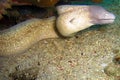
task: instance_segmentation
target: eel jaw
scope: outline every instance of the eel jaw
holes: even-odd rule
[[[114,19],[100,19],[98,24],[107,24],[115,22],[114,21]]]
[[[100,25],[105,24],[109,24],[113,23],[115,19],[95,19],[97,20],[92,20],[91,23],[96,24],[102,24]]]

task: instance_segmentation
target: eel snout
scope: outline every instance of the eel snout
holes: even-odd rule
[[[92,21],[93,24],[104,24],[113,23],[115,19],[115,15],[114,14],[109,12],[102,7],[100,6],[90,6],[89,9]]]

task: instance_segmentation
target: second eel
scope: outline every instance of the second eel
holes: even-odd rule
[[[57,31],[63,36],[67,37],[72,36],[77,32],[84,29],[89,27],[93,25],[100,24],[104,24],[111,23],[114,21],[115,17],[113,14],[107,11],[103,8],[99,6],[95,6],[81,5],[61,5],[56,8],[59,16],[56,18],[57,17],[53,17],[45,19],[33,19],[25,21],[14,26],[8,29],[4,30],[0,32],[0,56],[4,56],[21,53],[25,52],[28,49],[34,44],[41,40],[49,38],[56,38],[60,37],[57,33]]]

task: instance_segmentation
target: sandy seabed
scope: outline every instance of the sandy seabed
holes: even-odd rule
[[[35,44],[28,50],[24,53],[16,56],[5,57],[1,57],[0,60],[1,64],[0,65],[0,80],[120,80],[120,22],[119,24],[120,19],[120,15],[119,6],[116,6],[117,2],[115,5],[115,3],[109,7],[107,7],[108,10],[112,12],[116,15],[116,19],[114,23],[113,24],[103,25],[94,26],[88,29],[84,30],[80,32],[75,36],[71,38],[70,38],[49,39],[40,41],[36,44]]]

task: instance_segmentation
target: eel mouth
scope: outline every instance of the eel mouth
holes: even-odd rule
[[[113,23],[115,19],[99,19],[101,25],[102,24]]]
[[[115,19],[116,18],[111,18],[109,19],[98,19],[98,23],[99,22],[98,24],[103,24],[113,23]]]
[[[116,20],[114,19],[97,19],[90,21],[94,24],[110,24],[114,22]]]
[[[96,18],[93,18],[92,21],[93,24],[110,24],[114,22],[115,20],[115,16],[113,15],[109,17]]]

